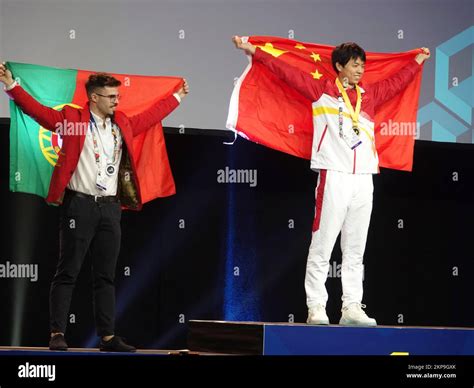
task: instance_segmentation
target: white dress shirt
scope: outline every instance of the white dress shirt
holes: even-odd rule
[[[72,190],[91,195],[98,196],[111,196],[116,195],[117,191],[118,175],[119,166],[122,154],[122,138],[119,127],[111,121],[110,117],[106,118],[104,128],[104,121],[98,116],[91,112],[97,126],[90,123],[89,124],[83,148],[78,163],[77,167],[67,187]],[[111,176],[106,175],[106,165],[112,163],[114,158],[114,138],[112,132],[112,125],[114,125],[118,135],[118,143],[119,151],[114,163],[115,171]],[[92,131],[95,131],[100,158],[99,166],[95,160],[94,151],[93,135]],[[99,171],[102,178],[101,183],[106,186],[106,190],[99,189],[96,184],[97,182]]]

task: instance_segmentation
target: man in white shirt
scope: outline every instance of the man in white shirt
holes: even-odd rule
[[[11,73],[4,64],[0,64],[0,80],[5,86],[6,91],[20,108],[47,129],[56,131],[58,123],[66,122],[83,125],[87,129],[86,133],[64,136],[61,151],[53,173],[47,201],[61,204],[60,237],[60,256],[50,292],[50,325],[51,337],[49,345],[51,350],[68,350],[64,335],[74,286],[87,252],[92,256],[94,287],[94,310],[97,332],[101,338],[100,347],[101,351],[134,352],[135,348],[125,343],[120,337],[115,335],[115,271],[120,248],[121,232],[120,222],[122,207],[139,210],[142,203],[133,150],[133,137],[152,127],[174,110],[190,90],[186,81],[176,93],[165,98],[141,114],[130,117],[116,110],[120,99],[119,91],[120,81],[109,75],[102,73],[91,75],[86,85],[89,101],[87,109],[80,110],[67,106],[61,111],[56,111],[39,103],[14,81]]]
[[[316,191],[316,201],[311,243],[308,256],[305,281],[308,311],[307,324],[326,325],[330,323],[326,311],[328,295],[325,285],[332,251],[339,233],[341,237],[342,260],[341,277],[343,292],[340,325],[376,326],[376,320],[365,313],[363,303],[363,260],[373,203],[373,186],[372,175],[379,173],[379,163],[374,134],[376,108],[400,92],[421,69],[421,64],[431,56],[428,48],[422,48],[413,61],[390,78],[362,87],[361,82],[365,69],[366,55],[364,50],[354,42],[348,42],[335,47],[332,53],[332,65],[337,75],[334,79],[316,80],[308,73],[270,54],[237,36],[232,38],[235,46],[252,56],[252,60],[264,65],[278,77],[312,102],[314,134],[311,161],[311,168],[319,173]]]

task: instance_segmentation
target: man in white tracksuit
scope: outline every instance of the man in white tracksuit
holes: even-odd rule
[[[335,80],[315,81],[311,75],[267,53],[237,36],[233,39],[236,46],[253,56],[253,60],[262,63],[281,79],[313,102],[313,117],[314,131],[311,162],[311,168],[319,173],[316,195],[315,214],[311,244],[308,257],[305,282],[308,311],[307,324],[330,324],[325,310],[328,296],[325,284],[327,279],[331,255],[337,236],[341,233],[342,266],[341,275],[343,294],[342,316],[339,323],[345,325],[376,326],[376,320],[367,316],[363,309],[363,259],[372,209],[373,189],[372,175],[379,172],[378,160],[374,135],[374,116],[377,107],[397,94],[411,81],[425,59],[429,58],[430,52],[425,47],[413,62],[402,69],[392,78],[361,87],[359,83],[364,72],[366,57],[364,50],[355,43],[345,43],[336,47],[332,54],[332,64],[338,76]]]

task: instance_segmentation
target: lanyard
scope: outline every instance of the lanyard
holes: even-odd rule
[[[359,132],[358,125],[359,116],[361,108],[361,92],[359,86],[355,85],[357,95],[356,108],[354,109],[351,103],[346,91],[340,82],[339,78],[336,78],[336,84],[344,102],[348,110],[353,122],[353,130],[358,136]],[[340,103],[339,110],[339,127],[341,132],[342,126],[342,107]],[[341,98],[340,96],[339,102]]]
[[[99,175],[101,170],[100,167],[100,154],[97,137],[98,137],[99,129],[91,112],[90,120],[91,130],[93,138],[94,155],[98,167]],[[116,163],[119,152],[119,144],[118,133],[115,125],[112,122],[112,133],[114,140],[113,161],[107,164],[114,164]],[[103,144],[102,139],[101,138],[102,147],[105,155],[107,158],[107,153]],[[95,126],[95,131],[94,129]],[[96,133],[97,130],[97,135]]]

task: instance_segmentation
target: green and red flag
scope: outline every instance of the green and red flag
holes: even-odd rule
[[[45,129],[23,112],[12,99],[10,103],[10,191],[32,193],[45,198],[48,194],[51,177],[61,148],[61,139],[56,133]],[[78,108],[86,107],[87,99],[85,84],[92,71],[64,69],[28,64],[9,62],[7,64],[14,77],[24,89],[43,105],[59,110],[68,105]],[[137,162],[137,173],[140,184],[143,204],[157,197],[163,197],[175,194],[175,185],[168,159],[162,127],[160,123],[149,130],[135,137],[133,141],[134,154]],[[119,109],[130,116],[140,113],[170,94],[182,83],[182,78],[174,77],[110,74],[122,82],[120,90],[121,97]]]
[[[311,155],[313,133],[312,102],[293,89],[275,75],[263,63],[255,62],[249,57],[250,63],[235,84],[230,103],[226,128],[233,130],[239,135],[249,140],[280,151],[303,158],[310,159]],[[417,132],[417,114],[422,72],[418,72],[410,83],[396,96],[378,107],[375,117],[375,142],[379,157],[380,167],[411,171],[413,162],[414,141]],[[337,77],[332,67],[331,56],[334,46],[300,42],[294,40],[268,36],[250,36],[247,41],[282,60],[311,74],[316,82],[323,82],[328,79],[333,80]],[[402,53],[367,53],[363,84],[370,84],[390,77],[413,60],[419,49]],[[382,131],[389,122],[392,131]],[[408,125],[416,127],[402,131]]]

